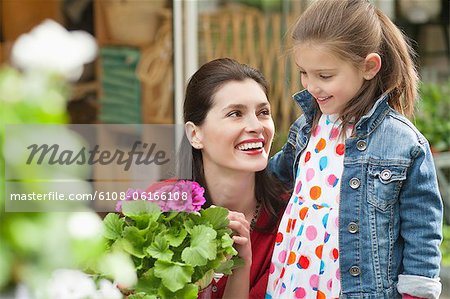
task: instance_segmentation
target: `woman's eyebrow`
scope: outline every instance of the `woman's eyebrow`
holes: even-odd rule
[[[246,105],[240,104],[231,104],[227,106],[222,109],[222,110],[235,109],[245,109],[246,107]]]

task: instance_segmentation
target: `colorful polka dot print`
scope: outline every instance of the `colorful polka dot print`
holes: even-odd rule
[[[345,147],[343,135],[341,131],[340,123],[334,115],[321,115],[318,126],[313,130],[307,147],[301,155],[293,194],[279,226],[270,268],[269,280],[266,298],[338,298],[340,291],[339,252],[338,243],[338,217],[340,184],[342,172]]]

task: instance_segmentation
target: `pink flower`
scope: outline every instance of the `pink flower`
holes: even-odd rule
[[[146,200],[154,202],[160,206],[162,212],[176,211],[179,212],[198,212],[206,201],[204,194],[205,190],[196,182],[184,180],[175,180],[173,179],[155,183],[144,191],[139,189],[128,189],[126,193],[125,201],[134,200]],[[115,210],[121,213],[123,201],[119,201],[116,205]]]
[[[146,190],[149,194],[151,191],[156,199],[157,193],[159,198],[156,202],[160,207],[163,212],[173,211],[184,212],[196,212],[200,210],[202,206],[206,201],[204,197],[204,189],[196,182],[184,180],[168,180],[154,184]]]

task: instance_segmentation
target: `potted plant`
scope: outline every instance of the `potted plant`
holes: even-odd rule
[[[132,257],[138,278],[136,286],[123,291],[129,294],[128,299],[146,298],[197,298],[199,291],[209,286],[212,281],[214,273],[230,274],[236,260],[229,258],[237,255],[237,251],[233,247],[233,242],[230,236],[232,231],[228,228],[227,209],[220,207],[210,207],[206,209],[201,209],[201,205],[205,202],[203,195],[204,190],[196,182],[180,181],[172,181],[172,183],[154,191],[128,190],[126,201],[119,202],[118,207],[123,216],[115,213],[108,214],[104,220],[106,232],[105,236],[109,241],[109,250],[114,251],[119,250],[127,253]]]

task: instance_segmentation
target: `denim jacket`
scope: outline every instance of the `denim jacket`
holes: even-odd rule
[[[341,282],[341,298],[352,299],[400,298],[400,293],[426,298],[438,298],[441,291],[439,273],[441,256],[439,251],[442,235],[442,223],[443,205],[438,189],[437,180],[432,156],[428,142],[412,123],[389,106],[387,96],[383,96],[377,101],[372,109],[356,123],[354,135],[346,139],[345,145],[344,168],[341,181],[341,189],[339,213],[339,238]],[[290,128],[287,142],[283,147],[269,162],[269,170],[289,186],[293,186],[300,156],[309,141],[312,121],[315,111],[312,95],[305,90],[294,95],[294,100],[302,109],[304,113]]]

